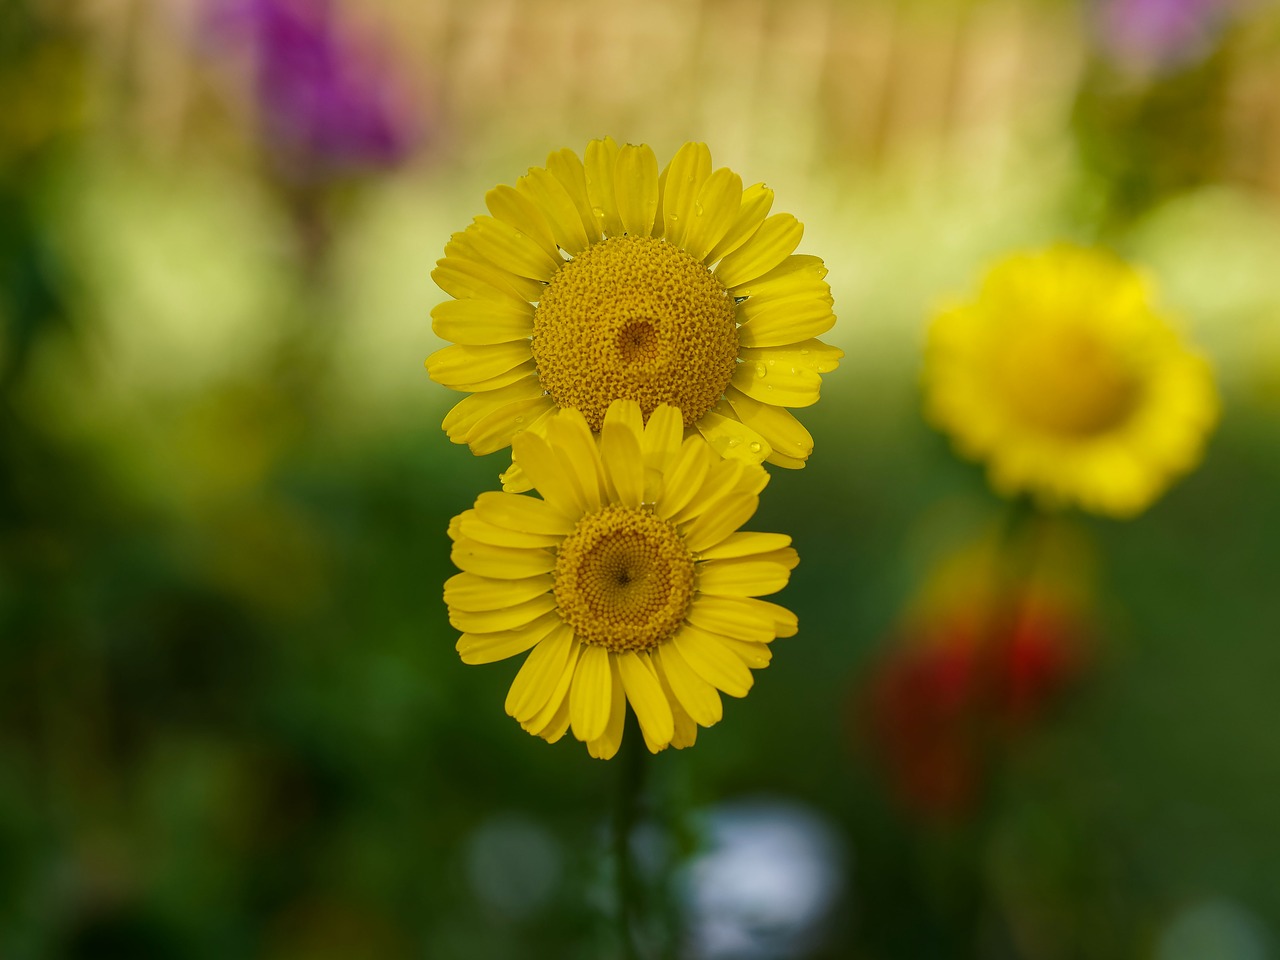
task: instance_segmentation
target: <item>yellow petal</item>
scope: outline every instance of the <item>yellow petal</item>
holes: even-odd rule
[[[592,644],[586,646],[579,658],[570,691],[570,706],[571,726],[575,737],[583,741],[590,741],[602,736],[610,718],[612,683],[609,651],[604,647]]]
[[[746,603],[744,598],[731,598],[701,595],[690,605],[687,615],[688,622],[710,633],[766,644],[776,638],[773,617],[753,608]]]
[[[522,726],[530,733],[541,736],[549,742],[556,742],[569,727],[569,710],[568,693],[576,668],[577,661],[584,647],[582,643],[572,643],[569,655],[548,699],[541,709],[529,719],[522,722]]]
[[[818,401],[822,378],[818,374],[783,361],[770,360],[739,364],[735,370],[731,381],[732,385],[743,393],[760,402],[790,407],[805,407]]]
[[[511,301],[472,300],[445,300],[431,310],[433,332],[442,339],[461,344],[476,345],[495,344],[530,338],[533,328],[533,307],[522,301],[518,304]]]
[[[502,406],[476,423],[467,434],[467,442],[474,455],[483,456],[510,445],[513,439],[545,414],[555,409],[555,403],[549,396],[543,395]]]
[[[796,470],[804,468],[806,460],[782,455],[775,449],[765,461],[769,464],[787,469],[792,469]]]
[[[658,517],[668,520],[683,510],[699,491],[712,464],[712,451],[701,436],[691,436],[684,441],[674,466],[667,475],[665,487],[655,505],[655,512]]]
[[[757,465],[748,465],[732,460],[722,460],[712,464],[705,479],[682,509],[669,519],[678,525],[682,525],[715,507],[726,497],[737,492],[744,470],[764,472],[762,468]]]
[[[704,260],[725,235],[736,219],[742,199],[742,178],[726,168],[719,168],[701,186],[692,208],[692,213],[683,245],[686,252],[695,259]]]
[[[767,441],[757,432],[744,424],[734,416],[727,415],[713,408],[705,413],[695,426],[716,453],[723,458],[742,461],[746,463],[757,464],[769,455],[771,449]]]
[[[536,498],[495,491],[487,491],[479,495],[474,507],[479,517],[494,525],[533,534],[544,534],[562,537],[573,529],[575,520],[558,512],[547,502]]]
[[[673,691],[666,676],[661,661],[654,655],[650,661],[672,712],[673,720],[673,734],[670,745],[676,749],[683,749],[695,745],[697,736],[697,724],[685,710]],[[711,690],[718,704],[718,694]]]
[[[549,572],[554,569],[555,559],[552,553],[544,549],[522,549],[495,546],[468,539],[463,539],[455,543],[451,552],[451,560],[462,571],[496,579],[521,579]]]
[[[626,651],[615,656],[626,696],[636,715],[647,741],[662,747],[669,743],[674,733],[673,718],[670,705],[653,670],[648,661],[648,656]]]
[[[529,429],[513,438],[512,444],[514,457],[518,462],[522,471],[544,499],[558,514],[576,518],[581,516],[582,512],[577,485],[566,473],[560,459],[544,439]]]
[[[510,276],[488,264],[480,263],[468,258],[448,256],[438,261],[431,275],[433,281],[450,296],[461,300],[472,299],[515,306],[528,303],[530,298],[526,297],[520,287],[533,282],[524,280],[513,283]],[[537,284],[537,290],[541,290],[543,285]]]
[[[617,199],[617,206],[624,230],[631,236],[649,236],[653,230],[657,204],[658,166],[652,149],[645,145],[626,144],[619,149],[614,170],[614,186]]]
[[[735,218],[723,237],[713,248],[703,260],[708,264],[713,264],[738,248],[755,233],[768,215],[774,198],[774,193],[762,183],[757,183],[743,191]]]
[[[682,532],[687,548],[696,554],[721,542],[755,514],[758,506],[758,497],[733,492],[718,502],[715,509],[706,511],[683,527]]]
[[[668,641],[688,666],[704,680],[726,694],[736,697],[744,697],[754,683],[750,671],[741,658],[732,651],[715,635],[686,624]]]
[[[752,597],[772,594],[782,589],[789,580],[791,566],[781,562],[751,557],[739,559],[708,561],[701,563],[698,570],[698,586],[700,593],[721,596]]]
[[[507,630],[464,633],[457,642],[456,648],[464,663],[475,665],[499,661],[526,651],[549,635],[561,622],[558,614],[551,613]]]
[[[573,199],[556,177],[544,168],[531,168],[527,175],[517,180],[517,189],[534,203],[548,222],[555,244],[571,254],[576,255],[586,249],[589,244],[589,239]]]
[[[489,523],[475,508],[461,515],[459,530],[461,535],[477,541],[494,545],[520,548],[557,546],[563,539],[563,535],[535,533],[513,529],[504,525]],[[532,501],[534,498],[523,498]]]
[[[521,722],[529,720],[546,704],[554,692],[569,658],[572,647],[578,643],[570,627],[562,624],[553,627],[547,636],[532,649],[510,687],[505,704],[506,713]]]
[[[821,258],[810,255],[791,255],[765,274],[740,283],[731,292],[736,298],[757,297],[765,300],[803,294],[817,296],[830,293],[828,286],[822,281],[828,272]]]
[[[798,631],[798,619],[793,612],[777,604],[768,601],[752,598],[746,598],[740,602],[748,603],[764,615],[773,618],[777,638],[786,638],[795,636]]]
[[[544,213],[532,199],[515,188],[504,184],[491,189],[485,196],[485,204],[495,218],[514,228],[517,232],[531,240],[553,259],[559,259],[556,241]]]
[[[826,298],[822,299],[799,298],[795,300],[781,301],[770,307],[761,311],[739,327],[738,331],[740,344],[745,347],[778,347],[797,343],[817,336],[830,330],[836,319]]]
[[[554,589],[554,579],[549,573],[516,580],[498,580],[464,572],[451,577],[444,583],[444,601],[449,607],[471,611],[496,610],[508,605],[521,603]]]
[[[769,646],[763,642],[753,642],[744,638],[728,637],[720,634],[716,634],[717,639],[742,661],[750,669],[762,669],[768,666],[772,658],[772,652]]]
[[[589,513],[600,509],[605,489],[605,480],[600,453],[593,434],[582,416],[576,411],[565,410],[559,413],[548,426],[548,440],[560,461],[579,501],[582,513]]]
[[[593,758],[609,760],[617,753],[623,739],[626,708],[626,701],[619,672],[616,663],[610,657],[610,668],[611,684],[610,701],[611,705],[609,718],[604,733],[599,737],[587,743],[588,752]]]
[[[721,699],[716,689],[691,667],[669,642],[652,651],[652,658],[659,668],[659,672],[665,676],[677,701],[695,722],[709,728],[722,718],[723,709]]]
[[[641,442],[646,469],[665,472],[678,456],[683,439],[683,419],[680,411],[675,407],[662,403],[651,414],[645,427]]]
[[[564,261],[548,252],[511,225],[492,217],[479,216],[465,232],[468,239],[485,259],[517,276],[544,283],[550,280],[563,265]]]
[[[516,342],[477,346],[455,344],[437,351],[427,358],[426,367],[432,379],[446,386],[482,381],[508,372],[532,359],[529,343],[525,340]]]
[[[597,241],[601,235],[601,227],[593,213],[591,201],[588,193],[584,166],[582,161],[575,152],[567,148],[550,153],[547,160],[547,168],[560,183],[575,205],[586,236],[591,243]]]
[[[638,508],[643,500],[645,480],[643,455],[640,442],[640,408],[634,401],[616,401],[611,404],[602,427],[600,448],[609,484],[619,503],[627,507]]]
[[[705,143],[687,142],[681,146],[672,159],[668,168],[664,186],[663,199],[664,237],[678,247],[685,248],[685,239],[689,225],[694,215],[694,202],[703,183],[711,173],[711,154]]]
[[[812,436],[794,416],[783,408],[755,400],[731,386],[726,390],[725,397],[739,419],[764,437],[773,449],[773,453],[802,461],[812,453],[814,444]]]
[[[773,552],[791,545],[791,537],[785,534],[745,531],[730,534],[717,544],[700,551],[700,558],[705,560],[718,559],[729,559]]]
[[[747,240],[740,248],[722,259],[715,270],[715,274],[726,287],[733,288],[757,278],[771,270],[792,254],[803,236],[803,226],[790,214],[776,214],[766,219],[754,235]]]
[[[482,420],[495,411],[509,404],[542,396],[544,391],[536,376],[530,376],[502,388],[468,396],[455,405],[443,419],[442,426],[454,443],[465,443],[472,429]]]
[[[619,149],[613,138],[607,137],[601,140],[594,140],[587,144],[585,163],[586,186],[593,214],[600,232],[607,236],[620,236],[625,232],[619,212],[614,176]]]

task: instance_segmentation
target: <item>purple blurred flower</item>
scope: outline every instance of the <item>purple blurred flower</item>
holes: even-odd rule
[[[1206,54],[1232,15],[1240,6],[1239,0],[1103,0],[1097,10],[1101,45],[1112,59],[1138,69],[1167,69],[1185,64]]]
[[[354,170],[394,166],[410,152],[416,135],[408,107],[394,76],[347,32],[327,0],[214,0],[212,23],[214,37],[248,47],[254,59],[255,91],[267,142],[292,176],[321,177]]]

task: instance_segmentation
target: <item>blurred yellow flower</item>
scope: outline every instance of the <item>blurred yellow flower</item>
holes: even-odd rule
[[[1074,505],[1101,514],[1129,518],[1147,508],[1175,477],[1193,468],[1201,458],[1203,445],[1218,416],[1218,398],[1208,363],[1188,348],[1153,304],[1151,290],[1140,271],[1109,254],[1091,249],[1060,244],[1044,251],[1011,255],[990,269],[976,298],[938,314],[929,329],[924,380],[926,416],[949,435],[962,455],[986,462],[990,483],[1004,496],[1030,492],[1045,507]]]
[[[798,560],[787,535],[736,531],[754,512],[769,475],[757,464],[718,458],[700,435],[685,438],[681,412],[669,405],[657,405],[644,425],[638,402],[620,399],[609,406],[597,435],[577,410],[550,415],[542,435],[527,430],[513,438],[516,454],[541,498],[489,491],[450,524],[453,562],[463,571],[446,581],[444,595],[452,625],[463,633],[456,646],[465,663],[489,663],[530,651],[508,693],[505,710],[529,732],[554,743],[570,729],[596,758],[611,758],[620,747],[627,701],[632,706],[650,752],[693,745],[698,725],[710,726],[722,718],[721,692],[741,698],[753,684],[751,671],[771,662],[770,641],[796,633],[797,618],[785,608],[757,598],[781,590]]]
[[[597,432],[613,399],[633,399],[647,418],[661,403],[682,410],[684,428],[698,430],[721,456],[799,469],[812,450],[813,437],[786,409],[817,402],[823,374],[835,369],[843,352],[814,338],[835,324],[825,266],[818,257],[794,254],[804,229],[792,214],[769,215],[774,193],[761,183],[743,189],[741,177],[724,167],[713,171],[710,152],[703,143],[685,143],[661,175],[652,149],[604,139],[588,143],[584,161],[568,148],[557,151],[511,186],[499,185],[485,196],[490,213],[452,237],[432,276],[452,298],[432,310],[434,332],[455,344],[434,353],[425,363],[433,380],[468,394],[445,418],[444,427],[453,442],[468,444],[476,455],[499,451],[524,429],[541,435],[556,408],[576,409]],[[517,466],[504,477],[509,492],[529,489]]]

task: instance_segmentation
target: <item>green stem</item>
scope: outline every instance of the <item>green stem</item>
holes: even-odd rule
[[[616,801],[613,842],[616,871],[617,909],[618,932],[624,960],[639,960],[640,956],[635,941],[636,919],[642,915],[642,885],[637,872],[632,850],[631,839],[638,817],[641,795],[644,785],[646,747],[634,716],[628,713],[619,760],[621,770]]]

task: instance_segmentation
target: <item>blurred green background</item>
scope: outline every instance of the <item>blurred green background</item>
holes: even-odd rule
[[[752,527],[791,533],[803,559],[781,601],[800,614],[801,631],[692,750],[653,757],[638,853],[651,876],[652,954],[678,957],[1259,960],[1280,955],[1280,279],[1280,16],[1274,3],[1221,0],[665,0],[589,5],[560,0],[324,4],[318,0],[8,0],[0,12],[0,731],[0,958],[591,958],[616,956],[606,840],[617,771],[569,739],[551,747],[525,734],[501,709],[516,663],[464,668],[440,596],[450,568],[445,527],[505,466],[450,445],[438,424],[455,397],[426,379],[433,262],[494,185],[596,135],[652,144],[662,159],[693,138],[806,223],[803,251],[827,260],[846,360],[804,420],[818,444],[804,472],[776,471]],[[900,624],[941,560],[990,528],[1007,508],[919,417],[919,351],[930,312],[1003,252],[1062,239],[1106,243],[1151,271],[1169,311],[1216,365],[1225,413],[1202,467],[1132,523],[1064,518],[1089,555],[1088,658],[1032,725],[993,747],[975,800],[940,817],[902,800],[866,721],[868,689],[901,644]]]

